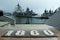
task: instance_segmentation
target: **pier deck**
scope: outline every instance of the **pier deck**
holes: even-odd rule
[[[11,26],[0,27],[0,40],[60,40],[60,31],[56,29],[52,26],[45,24],[17,24],[14,26],[13,24],[12,26],[10,25]],[[32,38],[34,37],[30,38],[16,38],[10,37],[12,38],[8,37],[1,37],[2,35],[8,31],[10,30],[15,30],[13,31],[24,30],[39,30],[37,31],[42,30],[51,30],[59,37],[55,37],[47,38],[49,37],[45,38]]]
[[[56,30],[53,30],[58,37],[46,38],[15,38],[11,37],[13,38],[5,37],[1,37],[4,33],[8,31],[9,30],[3,30],[5,29],[1,30],[0,31],[0,40],[60,40],[60,31]]]

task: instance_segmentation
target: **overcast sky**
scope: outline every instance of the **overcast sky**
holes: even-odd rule
[[[60,1],[58,0],[19,0],[19,4],[21,5],[22,9],[24,9],[24,11],[27,7],[31,8],[29,9],[32,10],[37,13],[40,14],[42,14],[45,9],[50,10],[48,9],[54,10],[58,8],[59,6],[60,8]],[[0,10],[3,10],[7,12],[13,12],[14,11],[17,4],[18,4],[18,0],[0,0]]]

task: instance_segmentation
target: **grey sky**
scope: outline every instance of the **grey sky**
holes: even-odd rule
[[[28,7],[29,7],[31,11],[32,8],[33,11],[39,14],[42,14],[45,9],[49,10],[49,9],[53,10],[57,9],[60,5],[60,4],[59,0],[19,0],[19,4],[21,5],[22,9],[24,9],[24,10]],[[8,12],[13,12],[14,11],[16,6],[18,2],[18,0],[0,0],[0,9],[5,11]]]

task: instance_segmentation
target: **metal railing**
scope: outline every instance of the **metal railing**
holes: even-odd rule
[[[12,25],[15,25],[16,24],[16,20],[4,15],[5,16],[0,16],[0,20],[5,21],[3,22],[8,22]]]

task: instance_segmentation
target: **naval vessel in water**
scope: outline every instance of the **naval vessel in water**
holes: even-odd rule
[[[23,10],[19,4],[18,2],[16,9],[13,13],[14,16],[19,17],[31,17],[37,15],[37,14],[33,12],[33,10],[30,11],[28,7],[25,12]]]

